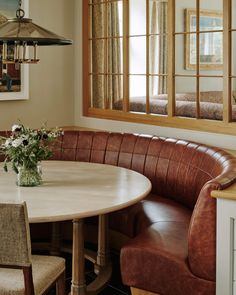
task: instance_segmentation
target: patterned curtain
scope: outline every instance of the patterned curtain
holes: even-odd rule
[[[152,0],[152,8],[150,18],[151,16],[150,33],[153,34],[157,33],[160,34],[159,38],[155,37],[151,37],[150,45],[150,49],[151,67],[150,66],[151,73],[163,74],[167,74],[167,35],[166,37],[167,31],[167,14],[168,4],[166,0]],[[161,76],[159,77],[152,77],[151,82],[151,93],[162,94],[167,93],[167,76]]]
[[[121,98],[121,75],[113,75],[121,72],[121,59],[120,38],[108,38],[111,37],[116,37],[120,35],[119,22],[119,16],[118,3],[116,2],[104,3],[104,0],[97,0],[93,3],[103,2],[103,4],[97,4],[92,6],[91,24],[92,36],[94,38],[100,38],[93,41],[91,46],[92,52],[92,72],[99,75],[93,75],[92,84],[92,105],[96,108],[113,108],[114,103]]]

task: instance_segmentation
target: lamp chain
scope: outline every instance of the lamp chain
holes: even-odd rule
[[[19,7],[16,11],[16,16],[19,20],[20,19],[24,18],[25,14],[24,10],[22,8],[21,10],[22,0],[18,0],[20,1],[17,3],[19,3]]]

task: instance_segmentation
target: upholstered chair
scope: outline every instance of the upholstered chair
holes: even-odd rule
[[[27,210],[26,203],[19,204],[0,204],[0,285],[0,295],[32,295],[45,294],[56,283],[57,295],[65,295],[65,260],[62,258],[53,256],[31,255],[31,245]]]

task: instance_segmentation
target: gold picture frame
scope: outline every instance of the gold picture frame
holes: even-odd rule
[[[199,34],[199,49],[200,57],[199,55],[200,70],[222,70],[223,66],[223,14],[218,11],[204,10],[200,10],[199,31],[197,31],[197,18],[196,9],[185,9],[185,70],[196,70],[197,58],[197,37]]]

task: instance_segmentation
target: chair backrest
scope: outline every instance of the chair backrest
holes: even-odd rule
[[[28,217],[26,203],[24,202],[19,204],[1,203],[0,206],[0,261],[0,265],[4,266],[15,267],[27,267],[31,265],[31,250],[30,235]]]

